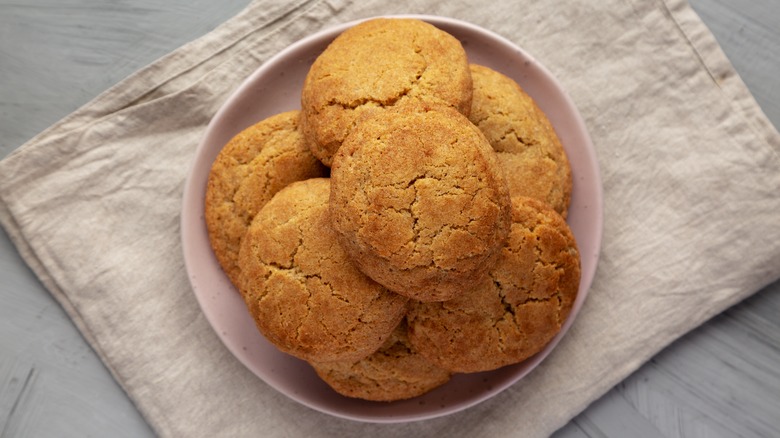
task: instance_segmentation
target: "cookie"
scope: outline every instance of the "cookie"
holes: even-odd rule
[[[474,87],[472,105],[469,118],[485,135],[497,154],[508,181],[511,195],[532,197],[548,203],[565,218],[568,212],[572,188],[572,179],[570,165],[564,149],[551,123],[532,98],[512,79],[487,67],[472,64],[470,68]]]
[[[239,254],[240,282],[243,296],[260,332],[282,351],[305,360],[318,362],[359,360],[373,353],[386,341],[405,314],[407,299],[389,291],[367,277],[354,267],[339,244],[332,228],[328,206],[330,182],[326,177],[293,183],[278,192],[257,214],[243,239]]]
[[[237,261],[241,240],[255,215],[279,190],[292,182],[327,175],[329,171],[311,153],[305,144],[298,129],[299,111],[290,111],[270,117],[244,130],[232,138],[219,153],[210,170],[205,197],[205,220],[211,245],[219,263],[231,281],[237,284],[239,272]]]
[[[420,105],[376,114],[361,120],[334,157],[331,173],[332,180],[330,201],[333,223],[342,244],[360,269],[370,277],[397,293],[422,301],[438,301],[450,299],[485,273],[503,246],[511,223],[508,189],[494,152],[481,133],[466,117],[451,108]]]
[[[328,165],[347,134],[354,128],[356,119],[365,111],[379,111],[411,101],[419,100],[440,103],[457,109],[466,115],[470,111],[472,86],[466,53],[459,41],[447,33],[427,23],[416,19],[382,18],[365,21],[341,33],[316,59],[304,81],[301,98],[303,115],[302,122],[303,130],[314,155]]]
[[[337,392],[348,397],[357,398],[374,401],[395,401],[419,396],[449,381],[451,373],[434,365],[414,350],[409,343],[405,319],[394,331],[392,335],[378,351],[364,359],[356,362],[334,362],[323,364],[312,364],[318,376]]]
[[[449,301],[440,303],[412,303],[407,315],[411,346],[437,365],[454,372],[474,372],[485,371],[520,362],[542,350],[560,330],[570,312],[578,291],[580,278],[580,259],[575,240],[564,219],[548,205],[532,198],[514,197],[512,213],[513,223],[507,244],[493,268],[478,286]]]

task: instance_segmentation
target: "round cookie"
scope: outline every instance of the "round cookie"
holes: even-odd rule
[[[449,381],[451,373],[436,366],[419,354],[411,347],[408,339],[406,322],[402,321],[391,336],[379,350],[366,358],[356,362],[334,362],[323,364],[312,364],[318,375],[338,393],[350,397],[374,401],[395,401],[419,396]]]
[[[441,303],[412,303],[407,315],[411,346],[438,366],[454,372],[476,372],[485,371],[520,362],[543,349],[560,330],[570,312],[578,291],[580,276],[580,260],[574,237],[563,218],[546,204],[532,198],[513,197],[513,223],[508,241],[496,264],[478,286],[449,301]]]
[[[361,120],[334,157],[331,173],[332,180],[330,202],[334,228],[339,233],[340,241],[360,269],[373,279],[400,294],[422,301],[440,301],[449,299],[476,282],[487,270],[503,246],[511,223],[508,190],[494,153],[482,134],[461,114],[451,108],[419,106],[379,113]]]
[[[317,362],[359,360],[373,353],[386,341],[405,314],[407,299],[389,291],[357,270],[339,245],[331,225],[328,203],[330,181],[324,177],[293,183],[278,192],[256,216],[243,239],[239,255],[242,294],[258,328],[267,339],[281,350],[302,359]]]
[[[470,68],[474,87],[471,113],[469,118],[486,136],[491,145],[497,153],[508,182],[511,195],[533,197],[549,204],[566,219],[571,196],[572,180],[570,166],[564,149],[554,129],[546,116],[528,94],[512,79],[487,67],[471,64]]]
[[[298,129],[299,111],[290,111],[267,118],[237,134],[222,149],[212,165],[208,180],[205,198],[205,219],[211,245],[219,263],[231,282],[237,284],[239,272],[237,261],[241,240],[253,218],[264,204],[279,190],[292,182],[327,175],[329,171],[310,153]]]
[[[453,107],[466,114],[470,111],[472,86],[466,53],[457,39],[432,25],[416,19],[382,18],[365,21],[343,32],[317,57],[305,79],[301,96],[303,116],[302,127],[312,152],[327,165],[331,164],[332,157],[361,114],[367,111],[376,111],[418,100],[438,103]]]

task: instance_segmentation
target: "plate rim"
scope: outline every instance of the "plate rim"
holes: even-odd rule
[[[566,334],[575,321],[592,285],[600,256],[603,234],[603,187],[597,154],[585,122],[576,105],[555,76],[529,53],[508,39],[494,32],[469,22],[454,18],[427,14],[399,14],[367,17],[324,28],[296,41],[270,57],[244,79],[222,104],[212,117],[200,138],[189,167],[183,190],[180,215],[180,236],[185,268],[190,286],[202,312],[222,343],[238,361],[257,377],[283,395],[309,408],[337,417],[360,422],[379,423],[394,423],[420,421],[449,415],[468,409],[493,397],[521,380],[549,356]],[[237,348],[225,341],[217,328],[220,324],[214,320],[215,316],[208,310],[208,305],[197,291],[195,280],[198,274],[190,258],[192,253],[190,234],[198,232],[196,224],[202,225],[201,232],[205,229],[202,208],[193,211],[193,205],[204,205],[197,202],[193,193],[205,194],[204,180],[197,178],[196,171],[210,145],[209,140],[210,134],[237,101],[257,79],[274,66],[276,62],[303,48],[326,39],[331,40],[345,30],[359,23],[376,18],[406,18],[419,19],[438,27],[455,26],[486,37],[516,51],[530,61],[553,86],[566,106],[572,110],[570,115],[585,143],[587,155],[591,158],[588,162],[588,171],[595,176],[596,194],[589,200],[597,226],[593,230],[592,270],[582,273],[578,295],[571,313],[557,335],[536,355],[521,363],[529,365],[516,375],[490,390],[475,396],[472,400],[420,415],[389,416],[353,415],[310,402],[298,394],[290,394],[275,381],[260,376]],[[200,220],[191,221],[192,214],[199,215]]]

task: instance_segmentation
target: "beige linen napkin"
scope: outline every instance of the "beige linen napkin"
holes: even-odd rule
[[[311,1],[280,2],[257,0],[231,21],[126,79],[26,144],[0,163],[0,220],[25,259],[65,309],[158,434],[165,436],[517,436],[543,436],[553,432],[676,338],[780,276],[780,140],[702,23],[683,0],[560,0],[503,4],[497,2]],[[469,21],[503,35],[532,54],[558,78],[582,112],[598,152],[604,187],[604,236],[600,264],[588,299],[571,331],[547,360],[526,378],[487,402],[449,417],[401,425],[373,425],[332,418],[288,400],[250,373],[224,348],[199,309],[185,274],[179,232],[179,218],[183,185],[197,145],[207,123],[227,97],[254,69],[287,45],[319,29],[358,18],[391,13],[437,14]]]

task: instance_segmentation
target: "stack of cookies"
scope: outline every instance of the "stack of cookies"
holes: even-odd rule
[[[328,385],[343,395],[369,400],[390,401],[415,397],[447,382],[452,374],[487,371],[523,361],[543,349],[560,330],[571,309],[579,287],[580,259],[574,238],[566,222],[572,186],[568,159],[547,117],[515,81],[487,67],[470,64],[460,41],[430,24],[414,19],[371,19],[340,34],[314,62],[302,87],[302,109],[272,116],[238,134],[223,149],[212,166],[207,188],[205,216],[212,248],[224,271],[240,292],[261,333],[282,351],[309,362]]]

